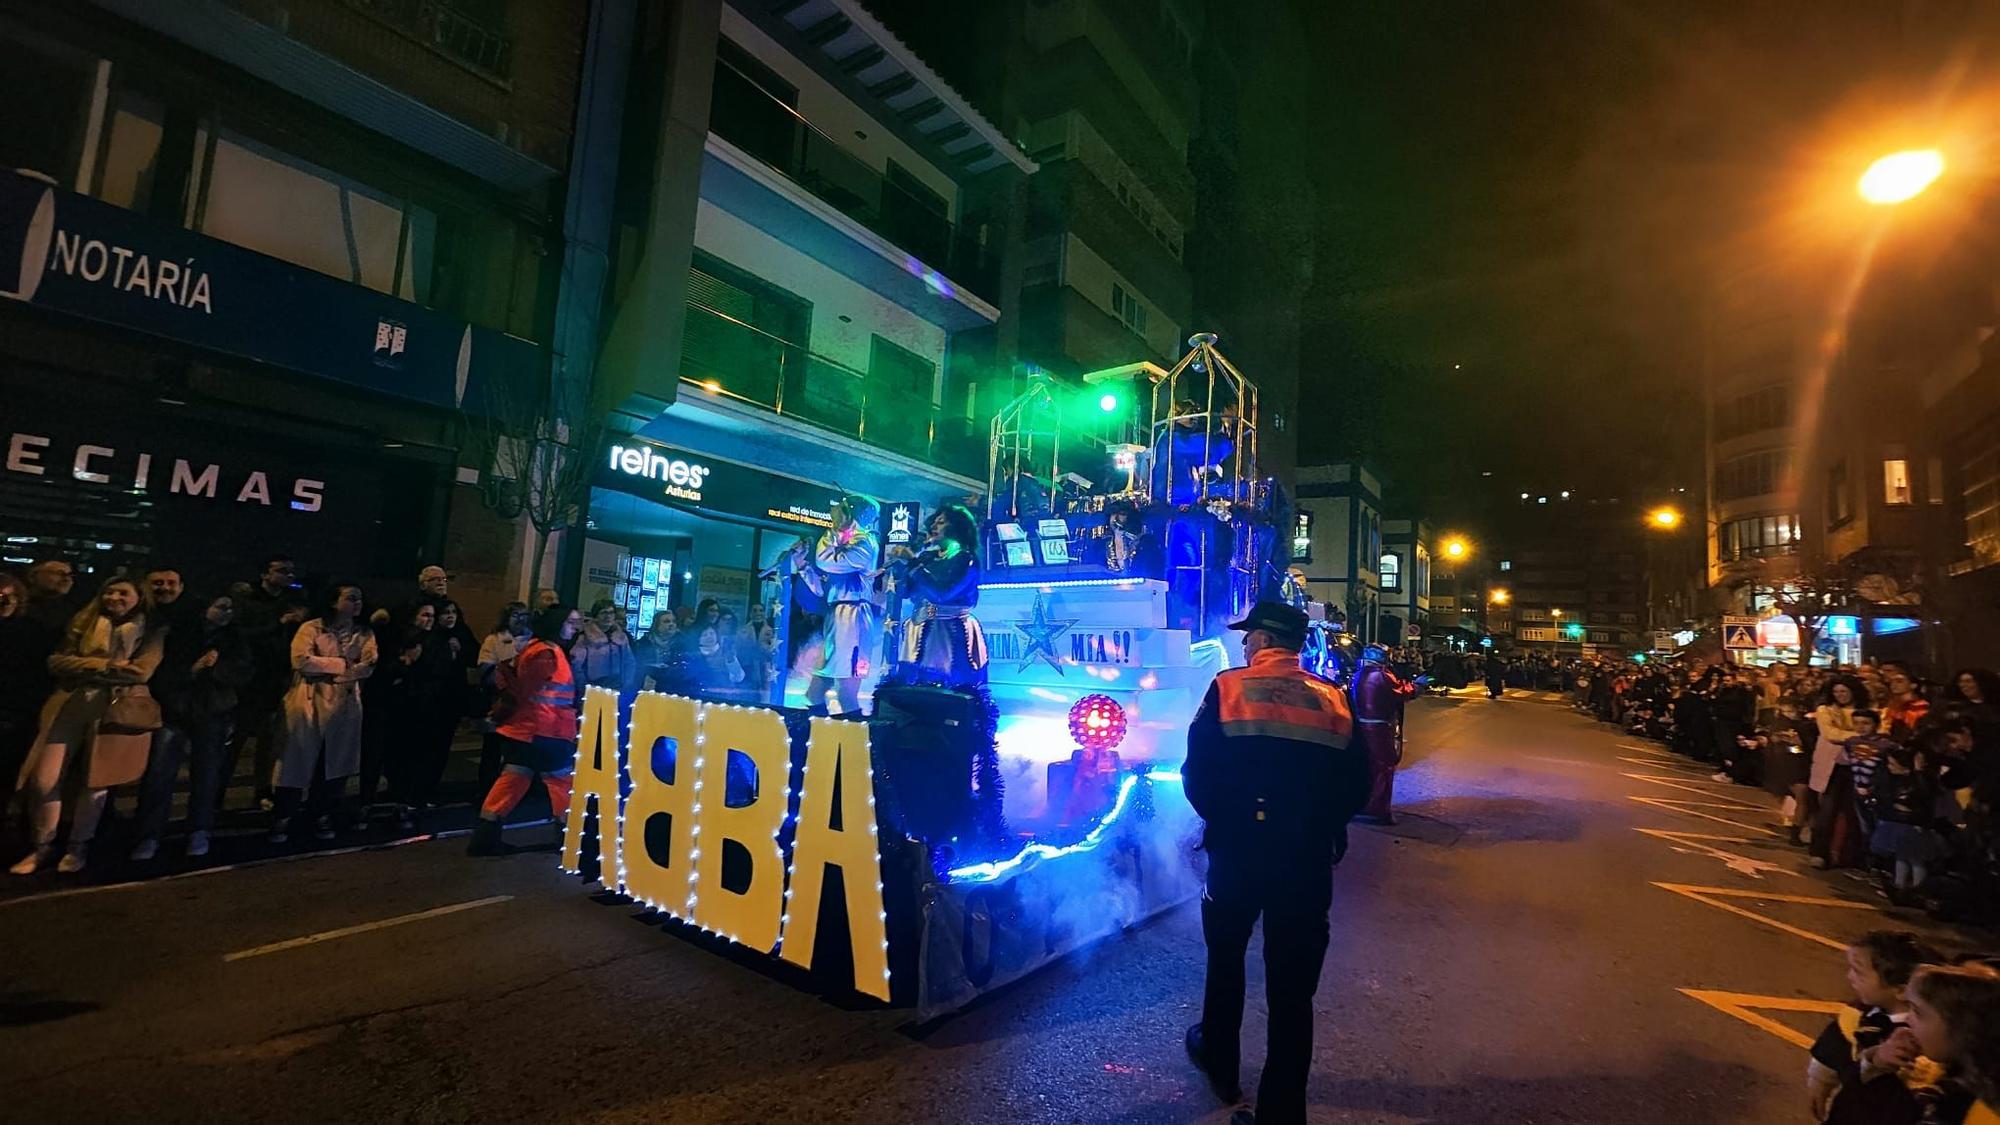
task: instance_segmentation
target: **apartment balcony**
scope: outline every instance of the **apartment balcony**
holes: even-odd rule
[[[914,181],[905,183],[861,158],[728,64],[718,62],[710,121],[710,158],[704,162],[702,196],[878,292],[953,329],[972,326],[967,316],[989,323],[998,318],[1000,247],[983,239],[981,230],[952,222],[947,202]]]
[[[692,303],[688,306],[680,380],[736,403],[760,408],[978,481],[986,478],[988,437],[983,423],[948,414],[924,396],[890,386],[873,374],[843,364],[708,307]]]

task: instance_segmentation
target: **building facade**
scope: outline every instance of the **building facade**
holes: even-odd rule
[[[1641,513],[1633,506],[1615,501],[1580,499],[1524,508],[1501,548],[1493,587],[1505,590],[1514,647],[1562,653],[1631,653],[1651,648],[1648,627],[1647,533]]]
[[[61,555],[90,580],[145,561],[175,564],[201,590],[254,576],[271,553],[290,553],[308,584],[339,575],[361,581],[377,602],[401,600],[426,562],[460,570],[464,595],[506,588],[519,528],[490,516],[457,474],[457,423],[497,386],[541,386],[549,377],[563,195],[589,28],[584,2],[445,5],[421,19],[416,6],[372,3],[160,5],[108,0],[85,5],[0,4],[0,78],[15,105],[40,107],[1,135],[0,221],[10,280],[0,310],[0,378],[12,403],[10,455],[0,494],[10,564]]]
[[[1383,546],[1376,570],[1380,592],[1380,616],[1377,637],[1385,643],[1415,642],[1424,636],[1430,623],[1432,562],[1435,539],[1429,523],[1419,519],[1386,519],[1382,525]]]
[[[920,515],[984,491],[991,397],[972,366],[953,362],[962,344],[988,350],[1013,297],[1000,267],[1010,219],[1005,207],[1034,163],[857,3],[767,4],[746,0],[656,12],[666,50],[639,63],[629,117],[663,155],[698,121],[699,153],[646,162],[652,176],[626,175],[613,258],[604,378],[620,427],[597,472],[578,576],[579,601],[616,601],[644,625],[655,612],[713,601],[738,616],[778,598],[776,581],[761,577],[800,539],[828,526],[833,503],[844,490],[876,497],[920,536]],[[658,312],[660,293],[682,294],[671,316]]]
[[[1381,475],[1359,461],[1346,461],[1299,467],[1292,569],[1303,572],[1309,595],[1344,616],[1348,631],[1363,643],[1384,639],[1392,643],[1398,638],[1382,638],[1383,590],[1381,568],[1384,564],[1383,485]],[[1400,566],[1402,556],[1391,554]]]

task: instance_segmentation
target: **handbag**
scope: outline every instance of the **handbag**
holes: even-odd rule
[[[151,733],[119,733],[107,731],[101,726],[91,741],[86,782],[88,789],[105,789],[138,781],[145,775],[153,742]]]
[[[99,732],[113,734],[149,734],[164,726],[160,706],[144,685],[132,685],[114,689],[114,694],[99,722]]]

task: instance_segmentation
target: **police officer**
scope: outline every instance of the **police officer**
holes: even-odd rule
[[[1301,670],[1299,650],[1307,631],[1307,616],[1295,607],[1267,600],[1229,628],[1243,631],[1247,667],[1223,671],[1210,687],[1189,731],[1188,753],[1183,771],[1186,795],[1205,823],[1203,846],[1210,858],[1201,916],[1208,955],[1202,1022],[1187,1030],[1186,1048],[1220,1099],[1235,1103],[1243,1096],[1238,1080],[1247,944],[1259,915],[1263,918],[1270,1042],[1254,1114],[1238,1109],[1231,1122],[1303,1123],[1312,1038],[1312,1001],[1328,945],[1332,869],[1346,849],[1346,825],[1365,799],[1369,778],[1366,755],[1352,743],[1353,719],[1345,694],[1330,682]]]

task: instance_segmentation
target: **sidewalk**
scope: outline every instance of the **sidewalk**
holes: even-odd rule
[[[176,794],[170,823],[155,858],[141,863],[126,859],[136,841],[137,786],[114,789],[93,844],[88,868],[78,874],[62,875],[50,868],[33,876],[0,875],[0,902],[50,892],[139,881],[272,860],[373,847],[469,832],[476,815],[480,738],[476,732],[463,731],[456,737],[438,793],[438,806],[415,815],[412,828],[401,828],[392,805],[379,792],[366,829],[356,832],[351,821],[351,804],[337,820],[335,839],[322,841],[296,821],[288,843],[276,846],[267,841],[271,815],[257,806],[251,763],[242,761],[226,792],[208,855],[194,860],[185,857],[187,794],[184,785]],[[547,817],[546,795],[535,785],[510,821],[539,821]],[[6,826],[4,861],[9,864],[28,849],[18,822]]]

